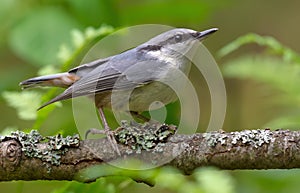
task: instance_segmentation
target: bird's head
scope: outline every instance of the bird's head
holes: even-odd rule
[[[153,46],[153,49],[157,49],[168,51],[168,50],[172,52],[174,51],[183,54],[187,53],[189,51],[196,41],[200,41],[204,39],[210,35],[218,30],[217,28],[213,28],[203,31],[199,32],[194,30],[182,28],[177,28],[168,31],[156,36],[148,41],[143,45],[148,45]]]

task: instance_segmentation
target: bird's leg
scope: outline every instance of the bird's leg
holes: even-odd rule
[[[138,113],[139,112],[134,111],[130,111],[130,114],[136,118],[141,120],[145,122],[157,124],[161,123],[160,122],[156,120],[152,119],[149,118],[143,115]]]
[[[104,130],[95,129],[93,128],[88,130],[86,133],[85,137],[87,138],[87,137],[89,133],[94,134],[104,134],[106,135],[108,140],[113,148],[118,154],[119,155],[121,155],[117,145],[117,143],[114,136],[114,131],[111,130],[106,120],[102,107],[99,107],[98,109],[100,117],[101,120],[104,127]]]
[[[138,113],[139,112],[134,111],[130,111],[130,114],[139,119],[143,121],[147,122],[151,121],[149,120],[151,119],[143,115]]]

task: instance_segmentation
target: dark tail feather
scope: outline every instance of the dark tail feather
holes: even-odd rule
[[[39,110],[53,103],[64,100],[72,98],[72,89],[66,89],[64,92],[54,98],[49,101],[45,103],[36,110]]]
[[[20,85],[23,89],[35,87],[44,86],[53,86],[67,88],[64,92],[47,102],[37,109],[39,110],[50,104],[55,103],[55,102],[72,98],[72,88],[69,87],[78,80],[81,78],[74,73],[70,73],[66,72],[65,73],[61,73],[43,76],[32,78],[21,82]]]
[[[20,85],[23,89],[41,86],[53,86],[67,88],[79,79],[79,77],[74,74],[71,74],[67,72],[63,73],[61,73],[49,75],[42,76],[29,79],[21,82]]]
[[[51,104],[61,100],[61,99],[58,98],[58,96],[45,103],[36,110],[39,110]]]

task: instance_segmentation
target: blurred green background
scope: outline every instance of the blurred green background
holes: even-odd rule
[[[60,90],[41,90],[25,95],[11,92],[20,92],[19,82],[30,77],[36,76],[41,68],[44,72],[57,71],[78,65],[80,58],[93,42],[112,30],[110,27],[117,28],[141,24],[162,24],[177,27],[191,28],[199,31],[212,27],[218,27],[220,31],[204,43],[214,56],[224,75],[227,93],[227,112],[223,130],[228,131],[264,127],[294,129],[300,128],[299,106],[300,98],[300,87],[298,81],[300,74],[300,46],[299,42],[300,26],[299,1],[268,0],[264,1],[254,0],[239,1],[235,0],[218,1],[196,0],[133,0],[129,1],[113,0],[24,0],[0,0],[0,57],[1,75],[0,92],[1,129],[19,129],[42,128],[41,133],[51,135],[68,127],[67,135],[76,132],[75,127],[70,101],[64,102],[64,108],[50,108],[38,115],[38,121],[34,121],[34,117],[18,116],[16,110],[13,106],[20,105],[26,115],[26,104],[21,103],[28,98],[33,102],[38,101],[45,92],[47,96],[52,96]],[[299,192],[300,186],[298,182],[300,175],[300,170],[244,171],[219,171],[215,169],[200,170],[200,181],[186,177],[183,181],[187,187],[199,187],[198,192],[239,192],[243,193],[258,192]],[[143,184],[139,184],[127,179],[107,178],[88,185],[72,182],[49,182],[45,181],[33,182],[1,182],[0,187],[2,192],[42,192],[73,192],[181,192],[185,189],[173,189],[161,183],[153,188]],[[209,93],[203,93],[200,88],[199,94],[201,109],[201,120],[199,130],[206,127],[210,114]],[[243,35],[253,33],[274,38],[251,35]],[[170,178],[170,184],[174,184],[174,178]],[[96,31],[104,28],[106,32]],[[15,105],[9,98],[15,99]],[[177,122],[171,118],[169,122]],[[106,27],[99,27],[106,23]],[[214,189],[217,185],[221,189]]]

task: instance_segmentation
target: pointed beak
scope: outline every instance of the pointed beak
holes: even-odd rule
[[[195,32],[197,33],[193,36],[197,39],[200,40],[200,41],[204,39],[210,35],[216,32],[217,30],[218,32],[218,28],[212,28],[204,31],[199,32]]]

